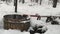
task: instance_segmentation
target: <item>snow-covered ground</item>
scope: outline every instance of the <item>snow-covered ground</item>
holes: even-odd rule
[[[48,30],[43,34],[60,34],[60,25],[47,25]],[[23,31],[25,32],[22,32],[18,30],[10,30],[12,29],[8,30],[0,29],[0,34],[31,34],[28,32]]]
[[[31,14],[34,15],[37,13],[40,15],[46,16],[45,15],[47,16],[52,15],[56,15],[54,16],[60,15],[60,6],[59,2],[56,8],[51,7],[53,6],[51,5],[44,4],[40,5],[35,3],[32,4],[33,3],[30,3],[20,4],[22,3],[18,4],[18,10],[17,14],[26,14],[31,15]],[[31,34],[28,32],[21,32],[18,30],[4,30],[3,27],[3,16],[7,14],[16,14],[14,11],[15,10],[13,4],[13,3],[10,5],[8,5],[5,3],[1,4],[0,5],[0,34]],[[46,24],[45,21],[46,18],[42,18],[41,22],[40,20],[36,20],[36,18],[33,18],[31,19],[32,25],[38,24],[38,25],[42,23],[44,26],[45,24],[48,29],[46,33],[44,34],[60,34],[60,25],[56,25]],[[31,4],[33,5],[31,6],[30,7]]]
[[[43,5],[43,2],[42,5],[41,5],[34,3],[27,3],[27,2],[23,4],[22,3],[18,3],[18,8],[17,12],[20,14],[26,14],[31,15],[31,14],[35,15],[37,13],[40,15],[44,15],[42,16],[48,15],[46,16],[51,15],[60,15],[59,12],[60,14],[60,6],[59,2],[56,8],[54,8],[53,9],[52,4],[48,4],[50,5],[46,4],[46,1]],[[0,9],[1,13],[7,13],[5,14],[14,13],[15,9],[14,8],[13,3],[11,3],[8,5],[5,3],[1,4],[0,5]],[[33,6],[30,6],[31,5]]]

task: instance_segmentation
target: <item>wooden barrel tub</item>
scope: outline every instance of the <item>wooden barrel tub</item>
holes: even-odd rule
[[[26,15],[21,16],[23,15],[17,15],[13,14],[15,15],[5,15],[4,18],[4,29],[8,29],[6,30],[11,29],[18,29],[22,31],[25,31],[23,30],[27,31],[29,29],[30,25],[30,19],[27,19],[28,16]],[[24,16],[25,16],[25,17],[24,18]]]

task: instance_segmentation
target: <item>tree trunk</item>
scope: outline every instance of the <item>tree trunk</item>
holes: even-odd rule
[[[40,6],[42,2],[42,1],[43,0],[40,0]]]
[[[1,0],[4,1],[6,0]]]
[[[17,12],[17,0],[15,0],[14,3],[15,9],[16,14]]]
[[[16,2],[15,0],[14,0],[14,7]]]
[[[57,4],[57,1],[59,0],[53,0],[53,8],[56,8]]]
[[[6,4],[7,2],[7,0],[6,0]]]
[[[38,0],[34,0],[36,1],[37,4],[38,2]]]
[[[22,0],[23,5],[25,2],[25,0]]]
[[[22,0],[19,0],[19,4],[21,1]]]

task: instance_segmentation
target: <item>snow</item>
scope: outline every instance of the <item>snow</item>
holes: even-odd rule
[[[60,25],[47,25],[48,29],[44,34],[60,34]],[[0,34],[29,34],[31,33],[24,31],[25,32],[21,32],[20,30],[10,30],[12,29],[8,30],[0,29]]]
[[[39,20],[35,20],[38,18],[34,17],[36,18],[32,17],[31,18],[31,26],[36,26],[34,25],[41,26],[39,25],[45,26],[47,24],[43,21],[46,19],[42,20],[44,19]]]
[[[60,25],[47,25],[48,27],[48,29],[46,33],[44,34],[60,34],[60,28],[59,30],[60,26]]]
[[[28,32],[22,32],[18,30],[10,30],[12,29],[8,30],[2,30],[4,29],[0,30],[0,34],[31,34]]]
[[[31,14],[35,15],[34,14],[38,13],[40,15],[44,15],[42,16],[48,15],[46,16],[53,15],[51,16],[56,15],[60,13],[60,10],[58,6],[56,7],[58,8],[53,8],[52,5],[43,5],[45,4],[41,5],[37,4],[33,4],[33,6],[29,6],[30,5],[32,4],[27,4],[29,3],[25,4],[22,4],[24,5],[20,4],[18,6],[18,13],[29,14],[30,15]],[[60,5],[59,4],[59,6],[60,6]],[[28,9],[27,10],[27,8],[28,8]],[[57,12],[57,10],[58,10],[58,11]],[[28,5],[28,6],[27,6],[27,5]]]
[[[0,28],[0,34],[31,34],[28,32],[20,32],[20,30],[7,30],[1,29],[2,27],[3,29],[3,16],[7,14],[24,14],[33,15],[38,14],[42,16],[51,16],[49,15],[54,16],[59,16],[60,14],[60,6],[59,2],[56,8],[54,8],[52,7],[52,3],[51,5],[45,4],[49,2],[46,2],[49,0],[47,0],[45,3],[43,0],[44,4],[40,5],[35,3],[31,4],[33,3],[23,3],[25,4],[18,3],[18,12],[16,13],[14,12],[15,10],[12,2],[10,5],[8,5],[4,2],[3,4],[0,4]],[[41,25],[45,25],[48,29],[46,33],[43,34],[60,34],[60,25],[56,25],[46,24],[45,22],[46,18],[42,18],[41,20],[36,20],[36,18],[31,17],[31,23],[32,21],[31,25],[33,26],[37,24],[39,27],[40,23]],[[29,5],[33,4],[32,5],[32,6]],[[26,0],[26,2],[27,2],[27,1]],[[58,19],[57,18],[57,20],[58,20]]]
[[[59,5],[60,7],[60,4],[58,2],[57,8],[53,8],[52,5],[44,4],[40,5],[35,3],[27,3],[21,4],[23,3],[18,3],[18,13],[21,14],[26,14],[30,15],[31,14],[35,15],[37,13],[40,15],[44,15],[42,16],[48,15],[46,16],[53,15],[51,16],[55,15],[59,15],[60,11],[59,7],[60,9]],[[5,3],[4,3],[0,5],[0,11],[3,11],[0,13],[7,13],[5,14],[14,13],[15,10],[12,2],[10,5],[8,5]],[[28,6],[32,4],[33,4],[32,6]],[[48,3],[47,0],[46,2]],[[28,9],[27,10],[27,8],[28,8]],[[58,11],[57,12],[57,10],[58,10]]]

